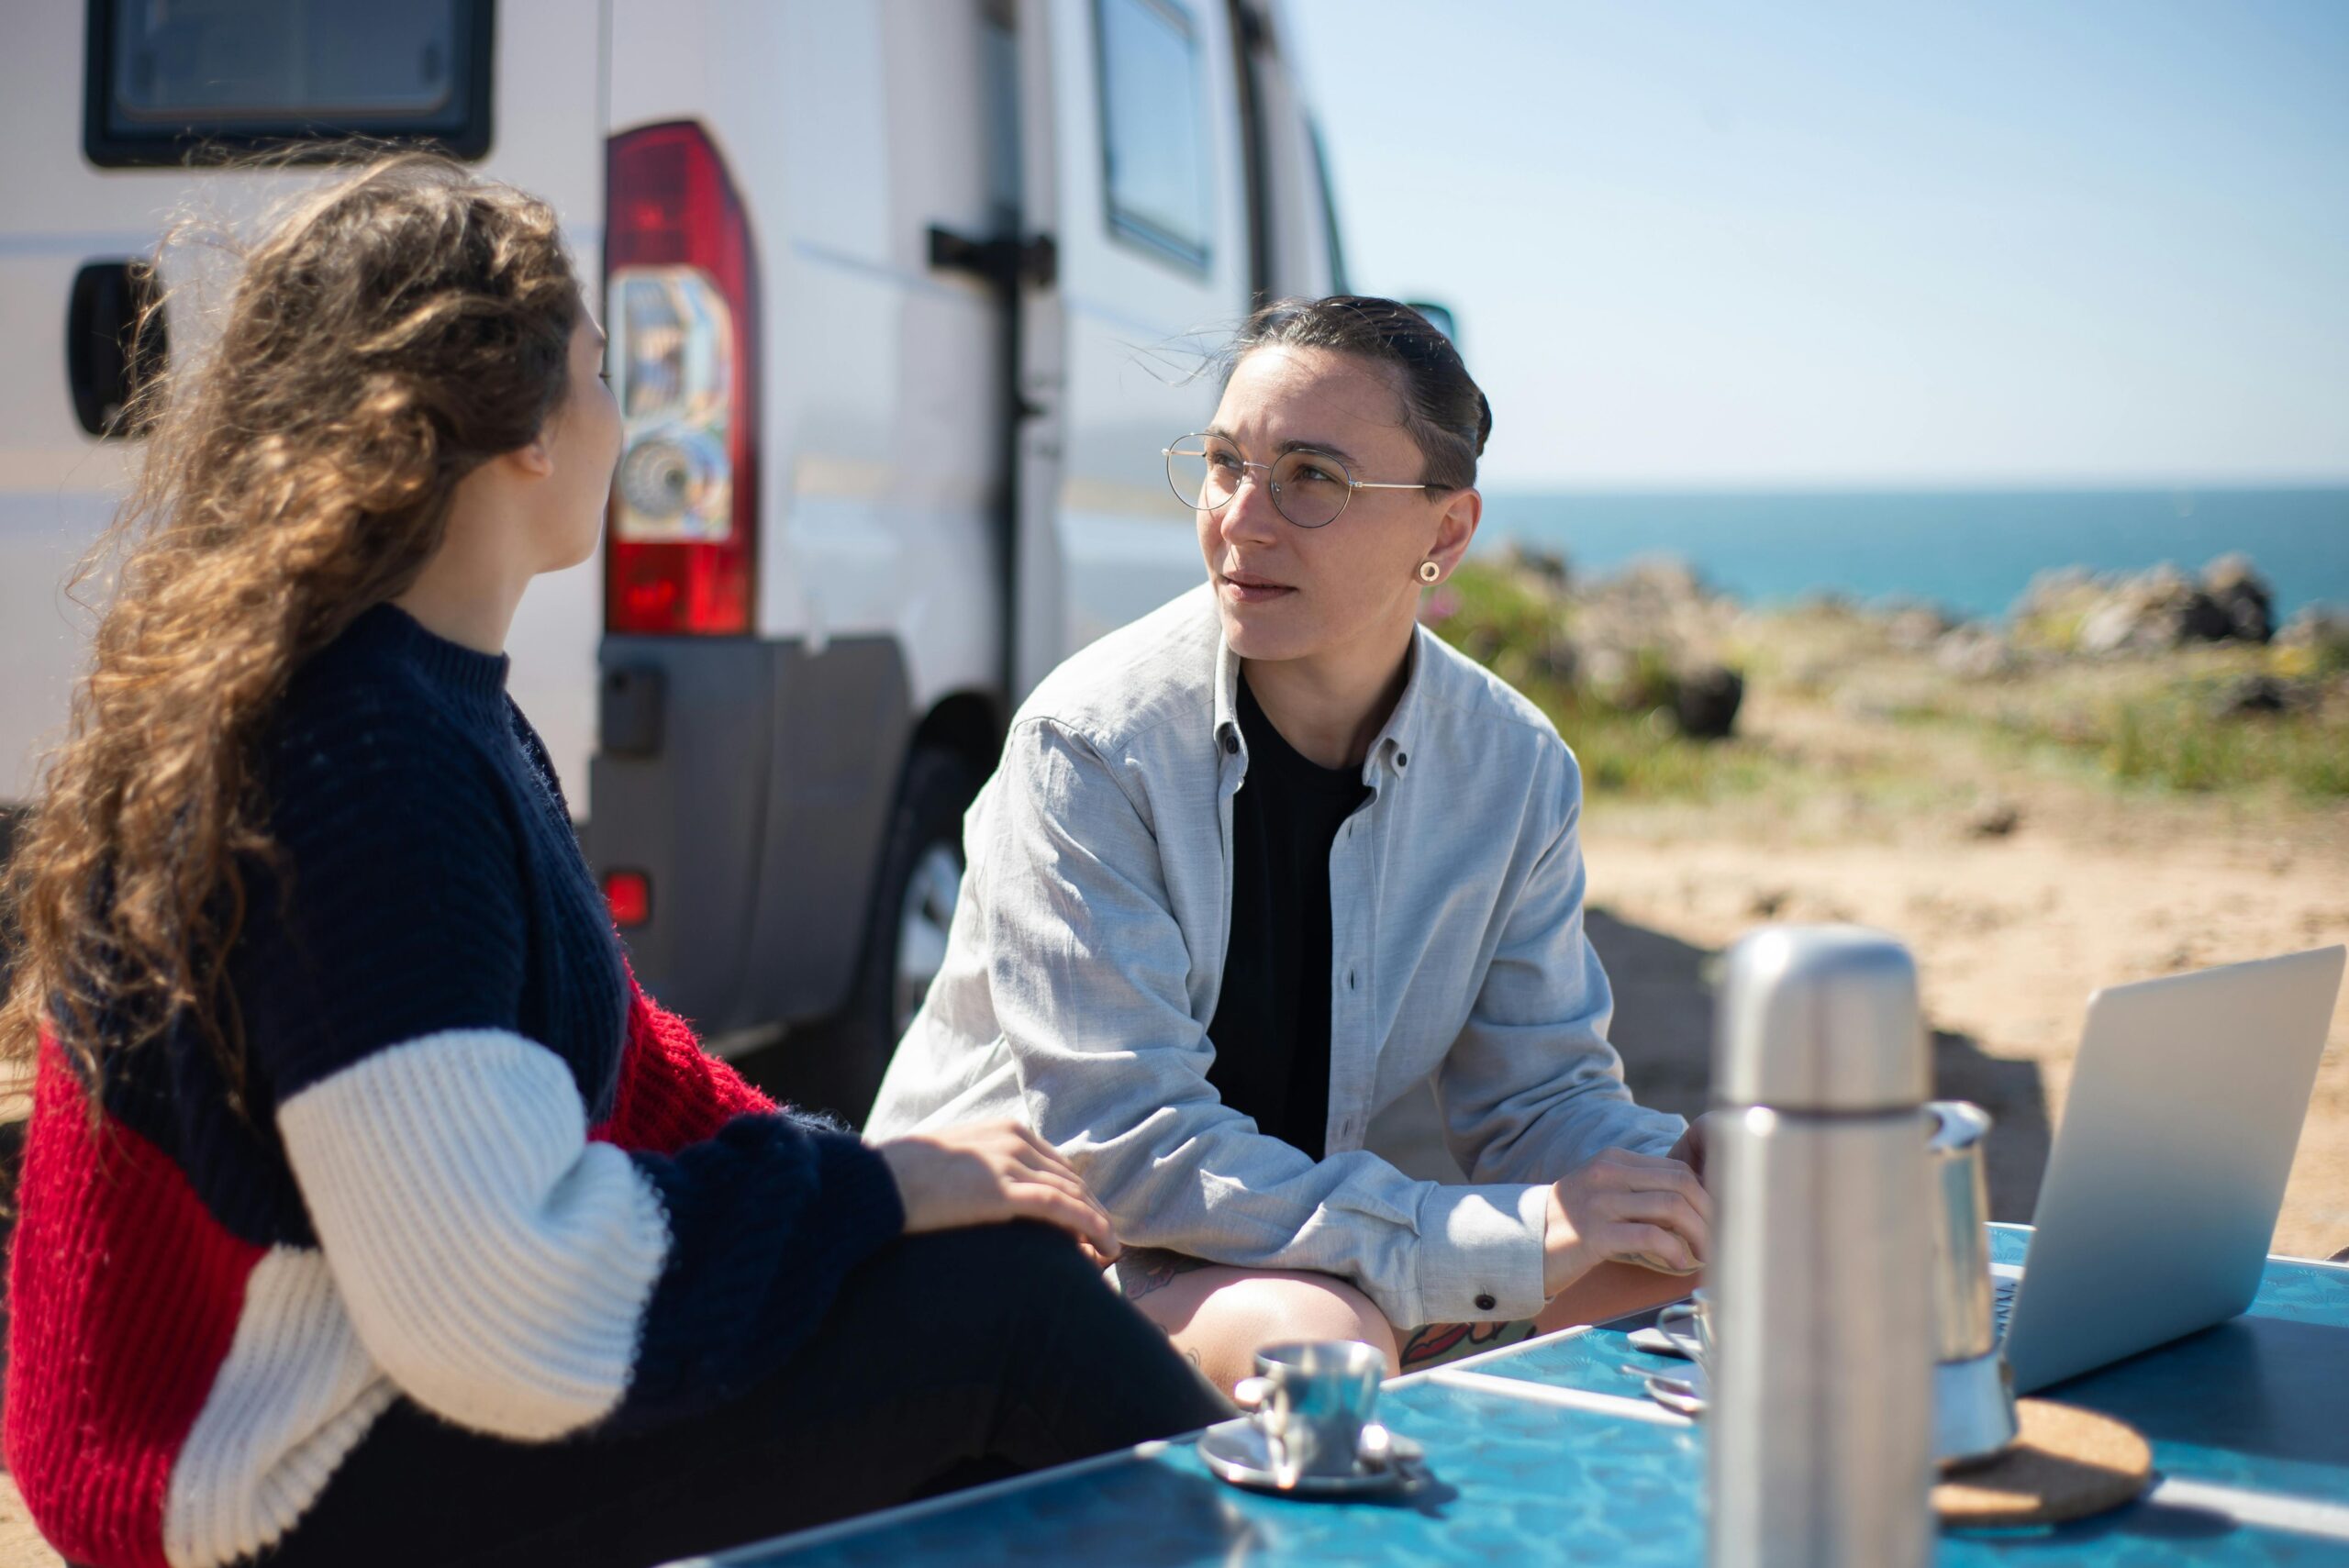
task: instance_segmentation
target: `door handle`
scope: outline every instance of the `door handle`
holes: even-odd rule
[[[164,366],[168,352],[168,337],[162,308],[149,309],[158,301],[152,267],[139,260],[87,262],[77,273],[70,293],[65,343],[69,384],[77,420],[87,433],[103,438],[143,434],[143,426],[125,426],[121,417],[139,392]]]
[[[1004,288],[1026,283],[1040,287],[1051,287],[1057,279],[1057,245],[1052,235],[1040,233],[1023,240],[1012,235],[978,239],[934,225],[928,229],[930,265],[936,269],[966,272]]]

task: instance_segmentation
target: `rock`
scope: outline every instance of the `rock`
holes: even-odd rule
[[[2212,716],[2221,719],[2279,715],[2302,710],[2315,706],[2317,694],[2312,687],[2265,673],[2251,673],[2234,680],[2218,695],[2211,706]]]
[[[1974,838],[2005,838],[2012,835],[2022,820],[2021,809],[2010,802],[1993,799],[1969,814],[1965,824],[1965,833]]]
[[[2098,590],[2095,576],[2083,567],[2071,566],[2043,571],[2034,575],[2009,614],[2016,621],[2044,616],[2067,613],[2080,598]]]
[[[1633,683],[1634,661],[1628,651],[1610,645],[1602,645],[1590,650],[1583,663],[1583,672],[1591,693],[1610,706],[1622,706]]]
[[[2246,555],[2238,552],[2222,555],[2204,568],[2200,586],[2225,619],[2227,629],[2222,635],[2263,644],[2270,640],[2274,631],[2272,588]]]
[[[2194,641],[2218,640],[2232,634],[2234,623],[2210,595],[2184,576],[2176,567],[2166,564],[2115,584],[2081,618],[2075,645],[2079,651],[2094,655],[2168,651]]]
[[[2303,648],[2319,652],[2332,651],[2349,651],[2349,616],[2320,605],[2311,605],[2298,612],[2275,637],[2277,645],[2291,648]]]
[[[1674,710],[1682,733],[1694,739],[1709,740],[1724,739],[1731,734],[1745,686],[1741,673],[1720,665],[1706,665],[1684,673],[1679,680]]]
[[[1969,680],[1990,680],[2012,674],[2020,669],[2022,662],[2014,650],[1994,629],[1977,625],[1962,625],[1947,630],[1934,647],[1935,665],[1945,673]]]
[[[1569,584],[1570,570],[1564,552],[1538,549],[1513,538],[1503,546],[1500,563],[1503,569],[1537,579],[1553,589],[1563,591]]]
[[[1885,617],[1884,627],[1887,640],[1900,651],[1917,653],[1931,651],[1954,626],[1952,619],[1937,606],[1927,605],[1904,605],[1890,609]]]

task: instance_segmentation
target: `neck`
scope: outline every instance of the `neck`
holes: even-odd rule
[[[1408,621],[1398,628],[1381,628],[1375,635],[1323,653],[1285,661],[1243,661],[1241,673],[1268,720],[1295,751],[1322,768],[1358,767],[1400,697],[1408,679],[1413,628]]]
[[[461,489],[440,547],[430,557],[413,584],[392,601],[436,635],[483,653],[502,654],[521,597],[533,574],[528,564],[516,559],[517,529],[495,526],[495,519],[478,517]]]

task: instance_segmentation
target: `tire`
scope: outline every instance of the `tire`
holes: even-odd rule
[[[793,1031],[778,1048],[791,1063],[780,1086],[803,1109],[828,1111],[856,1126],[867,1117],[894,1050],[941,965],[963,873],[962,819],[981,782],[968,760],[942,748],[918,746],[909,757],[885,837],[856,972],[842,1010],[820,1025]]]

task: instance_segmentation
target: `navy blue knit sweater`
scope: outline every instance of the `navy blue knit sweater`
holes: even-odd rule
[[[507,663],[435,637],[395,606],[373,607],[296,673],[262,752],[281,876],[254,873],[228,975],[248,1054],[241,1111],[195,1030],[184,1028],[111,1062],[92,1129],[81,1084],[50,1054],[28,1164],[24,1218],[41,1251],[28,1265],[21,1238],[9,1416],[12,1461],[57,1440],[63,1496],[112,1440],[135,1462],[178,1419],[161,1529],[173,1562],[222,1562],[281,1536],[386,1403],[405,1396],[454,1422],[522,1440],[653,1424],[725,1402],[785,1362],[821,1318],[846,1272],[902,1231],[903,1211],[886,1164],[856,1138],[775,1111],[637,991],[578,846],[543,747],[504,691]],[[108,1391],[135,1367],[144,1393]]]

